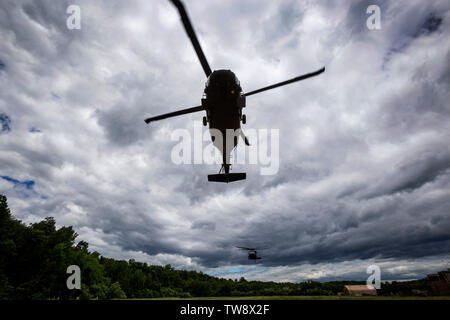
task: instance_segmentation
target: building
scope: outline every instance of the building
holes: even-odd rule
[[[366,285],[346,285],[344,288],[344,295],[353,296],[377,296],[377,291],[375,288],[371,288]]]
[[[431,274],[427,275],[427,278],[430,283],[431,288],[434,295],[450,295],[450,269],[446,270],[448,271],[443,271],[439,272],[436,274]]]

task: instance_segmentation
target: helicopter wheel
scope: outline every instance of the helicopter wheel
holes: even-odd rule
[[[246,115],[244,115],[246,114],[242,115],[242,123],[245,124],[246,124]]]
[[[206,126],[207,126],[207,119],[204,115],[203,120],[203,125]]]

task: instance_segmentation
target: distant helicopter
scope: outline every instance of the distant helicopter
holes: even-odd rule
[[[250,260],[254,260],[256,263],[256,260],[262,259],[261,257],[257,255],[257,250],[261,250],[265,248],[252,248],[242,247],[234,246],[239,249],[248,251],[248,259]]]
[[[232,71],[228,70],[216,70],[212,71],[202,50],[193,28],[183,4],[180,0],[169,0],[175,5],[178,10],[186,32],[190,39],[206,75],[207,79],[205,86],[203,97],[199,106],[151,117],[144,120],[147,124],[151,122],[190,113],[206,110],[206,116],[203,117],[203,124],[205,127],[209,123],[211,138],[214,145],[221,151],[223,164],[218,174],[208,175],[208,181],[229,183],[230,182],[246,179],[246,173],[230,173],[230,159],[232,150],[238,145],[238,136],[242,137],[246,145],[251,145],[241,129],[240,123],[246,124],[246,115],[242,112],[246,104],[246,97],[258,93],[312,77],[324,72],[325,68],[284,81],[249,92],[243,93],[238,79]],[[232,136],[232,141],[227,141],[227,129],[231,129],[239,134]],[[216,139],[218,135],[217,132],[221,133],[221,139]]]

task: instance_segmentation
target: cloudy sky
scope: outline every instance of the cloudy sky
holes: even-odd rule
[[[234,171],[247,172],[247,180],[230,184],[207,183],[207,174],[217,173],[220,166],[207,164],[174,164],[170,154],[178,142],[170,138],[176,128],[194,132],[194,121],[202,121],[202,112],[147,125],[142,121],[149,116],[199,105],[206,78],[174,8],[167,0],[137,1],[99,1],[5,0],[0,5],[0,193],[7,195],[14,216],[28,224],[52,215],[59,226],[72,225],[80,237],[103,256],[196,270],[223,277],[279,281],[367,279],[366,268],[373,264],[380,266],[382,279],[414,279],[450,266],[450,3],[445,0],[363,1],[280,1],[258,0],[206,1],[184,0],[211,69],[232,69],[238,77],[245,92],[325,67],[326,72],[317,77],[247,98],[245,130],[279,130],[279,171],[274,175],[261,175],[262,163],[235,165]],[[381,30],[368,30],[366,8],[373,3],[381,8]],[[81,10],[81,29],[69,30],[66,25],[68,5],[78,5]],[[267,247],[256,265],[233,245]],[[251,141],[250,152],[255,152],[259,141]]]

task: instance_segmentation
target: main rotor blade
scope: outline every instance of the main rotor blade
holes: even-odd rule
[[[197,38],[194,30],[186,11],[183,4],[180,0],[170,0],[177,8],[181,17],[182,22],[195,50],[198,57],[202,66],[207,77],[212,73],[211,69],[204,54]]]
[[[177,111],[160,115],[158,116],[147,118],[145,121],[147,124],[151,122],[177,116],[189,113],[197,112],[205,109],[201,106],[197,106],[197,107],[190,108]]]
[[[294,82],[303,80],[311,77],[316,76],[325,71],[325,67],[323,67],[323,68],[317,71],[300,76],[295,78],[278,83],[259,89],[243,94],[245,96],[249,96],[258,93],[268,90],[278,87],[286,85]]]
[[[255,248],[251,248],[243,247],[235,246],[235,247],[243,250],[247,250],[251,251],[255,250]]]

